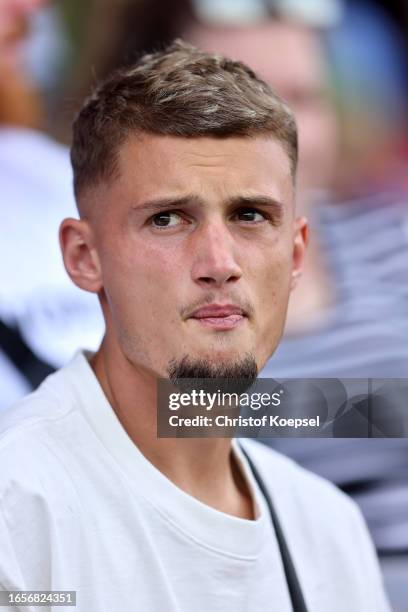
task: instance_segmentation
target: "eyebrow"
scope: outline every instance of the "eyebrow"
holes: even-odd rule
[[[197,195],[190,194],[179,198],[175,197],[161,198],[147,201],[132,207],[134,211],[140,211],[149,212],[153,214],[164,210],[190,207],[194,206],[205,207],[205,201]],[[274,215],[279,219],[283,216],[284,204],[269,196],[262,194],[254,194],[252,195],[241,195],[228,198],[224,203],[228,208],[239,207],[264,207],[271,208]]]
[[[270,196],[259,194],[253,194],[255,195],[241,196],[237,196],[230,199],[226,202],[231,206],[252,207],[258,207],[260,206],[272,209],[272,211],[279,219],[282,217],[284,209],[284,204],[281,202]]]
[[[203,206],[204,204],[203,200],[197,196],[193,195],[186,195],[186,196],[175,198],[171,197],[158,199],[147,201],[141,204],[135,204],[132,208],[136,211],[142,211],[157,212],[171,208],[179,208],[189,206]]]

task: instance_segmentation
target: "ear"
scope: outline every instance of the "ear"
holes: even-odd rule
[[[295,220],[294,225],[293,265],[290,289],[292,290],[296,287],[298,280],[302,274],[306,250],[309,240],[309,228],[307,220],[305,217],[300,217]]]
[[[100,261],[94,243],[92,231],[87,220],[79,220],[71,218],[67,218],[61,223],[59,235],[61,248],[65,267],[68,274],[75,285],[84,290],[94,293],[98,293],[102,288],[102,279]]]

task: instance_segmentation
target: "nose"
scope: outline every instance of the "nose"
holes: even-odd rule
[[[226,283],[236,283],[242,275],[242,271],[237,259],[237,246],[226,225],[221,220],[207,223],[203,227],[196,231],[192,247],[193,255],[193,263],[191,272],[194,282],[205,288],[220,288]]]

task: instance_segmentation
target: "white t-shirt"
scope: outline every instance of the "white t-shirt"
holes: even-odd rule
[[[237,443],[233,442],[233,449],[253,497],[257,518],[251,521],[230,516],[205,505],[178,488],[145,459],[118,421],[84,355],[79,353],[69,365],[47,379],[37,391],[0,415],[0,588],[8,590],[76,590],[78,612],[144,611],[148,612],[257,612],[271,610],[290,612],[291,605],[276,539],[264,500]],[[330,484],[296,466],[292,461],[255,442],[242,441],[262,476],[273,500],[294,562],[310,612],[388,612],[372,545],[361,517],[354,504]]]

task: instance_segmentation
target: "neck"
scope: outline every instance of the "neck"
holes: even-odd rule
[[[128,435],[145,457],[149,461],[177,486],[190,495],[222,512],[243,518],[253,519],[252,501],[244,479],[234,459],[230,439],[220,438],[157,438],[157,403],[156,377],[148,371],[139,369],[125,357],[116,342],[111,342],[106,336],[101,347],[91,360],[91,365],[100,384],[117,417]]]

